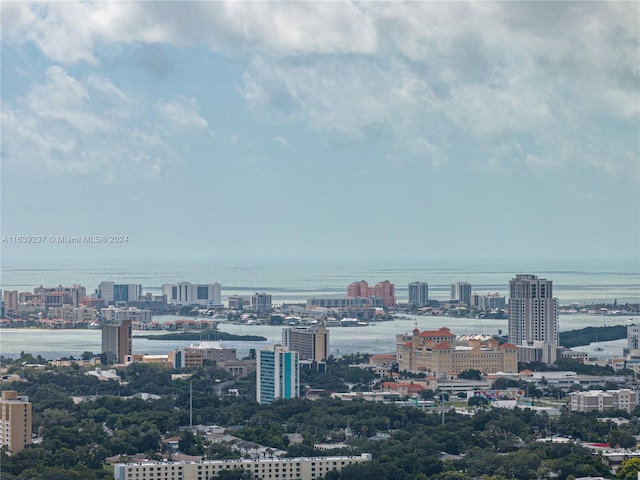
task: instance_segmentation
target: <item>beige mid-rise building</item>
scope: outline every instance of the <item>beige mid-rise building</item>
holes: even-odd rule
[[[456,342],[456,336],[445,327],[435,331],[420,331],[416,328],[411,336],[397,335],[396,354],[399,370],[426,374],[439,377],[462,372],[468,370],[478,370],[483,373],[494,373],[499,372],[512,373],[517,372],[517,350],[515,345],[509,344],[500,344],[495,340],[484,341],[473,339],[462,342]]]
[[[31,443],[32,429],[32,406],[27,397],[22,396],[18,396],[16,391],[12,390],[2,391],[0,403],[1,418],[0,445],[12,454],[18,453]]]
[[[287,347],[291,350],[299,352],[301,360],[308,360],[318,362],[326,361],[329,355],[329,332],[326,327],[318,325],[307,327],[292,327],[283,329],[282,335],[283,345]]]

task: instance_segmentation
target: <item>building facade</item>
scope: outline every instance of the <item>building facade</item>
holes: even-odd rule
[[[479,294],[473,293],[470,298],[470,306],[477,308],[481,310],[504,310],[506,307],[506,297],[497,293],[491,293],[483,295]]]
[[[430,376],[441,377],[462,372],[468,370],[478,370],[483,373],[494,373],[498,372],[513,373],[517,372],[517,353],[516,346],[511,344],[499,344],[496,340],[482,341],[473,339],[463,342],[456,342],[456,336],[444,327],[435,331],[425,331],[421,332],[416,328],[411,335],[398,335],[396,341],[396,357],[399,371],[405,371],[424,374]]]
[[[630,352],[634,350],[640,350],[640,325],[634,324],[628,324],[627,327],[627,350]]]
[[[428,293],[428,284],[423,282],[413,282],[408,285],[408,304],[414,306],[421,307],[428,306],[429,302]]]
[[[277,399],[287,399],[294,398],[299,396],[299,353],[280,345],[274,346],[262,349],[257,352],[257,401],[262,404],[270,404]]]
[[[637,392],[627,389],[622,389],[618,390],[611,390],[607,391],[599,390],[593,390],[578,392],[572,392],[568,394],[569,409],[573,412],[590,412],[594,411],[601,412],[618,409],[626,411],[628,413],[632,413],[638,402]]]
[[[395,294],[395,289],[394,284],[386,280],[385,281],[377,283],[374,288],[374,296],[377,297],[382,298],[384,308],[393,308],[397,306]]]
[[[129,320],[123,320],[122,322],[116,323],[102,323],[101,327],[102,339],[102,352],[106,358],[106,363],[126,363],[132,354],[132,322]]]
[[[2,292],[3,296],[5,312],[8,315],[13,315],[18,313],[18,290],[13,291],[5,290]]]
[[[146,323],[150,323],[152,319],[152,312],[149,310],[144,310],[133,307],[122,308],[111,306],[101,309],[102,321],[109,323],[119,323],[126,320]]]
[[[385,308],[392,308],[396,306],[395,288],[394,285],[387,280],[377,283],[374,287],[370,287],[366,281],[363,280],[351,283],[347,288],[347,299],[362,298],[369,298],[376,297],[382,299],[382,306]]]
[[[105,300],[106,304],[116,304],[120,302],[125,302],[138,301],[142,294],[142,285],[138,284],[117,284],[114,282],[101,282],[98,291],[98,298]]]
[[[255,479],[262,480],[276,479],[289,480],[310,480],[318,478],[324,478],[330,471],[339,471],[349,465],[372,460],[371,454],[364,453],[358,456],[313,457],[293,458],[247,459],[168,462],[155,462],[151,461],[138,463],[118,464],[114,465],[114,480],[201,480],[217,478],[221,472],[231,470],[242,469],[251,473]]]
[[[556,361],[557,355],[559,332],[558,319],[558,299],[553,298],[553,290],[552,281],[541,279],[534,275],[520,274],[510,281],[510,291],[508,311],[509,315],[508,325],[509,341],[522,349],[521,361],[528,361],[535,360],[550,364]],[[532,360],[532,348],[534,356]]]
[[[4,448],[11,454],[15,454],[23,450],[27,445],[31,444],[32,432],[32,406],[29,401],[28,397],[18,396],[16,391],[10,390],[2,391],[2,396],[0,402],[1,426],[0,435],[0,445]]]
[[[221,286],[219,283],[207,284],[192,284],[189,282],[182,282],[175,284],[164,284],[162,287],[162,292],[167,298],[167,303],[172,305],[187,306],[195,305],[202,306],[221,305]]]
[[[284,328],[282,334],[282,341],[284,346],[291,350],[299,353],[300,360],[308,360],[318,362],[322,362],[326,361],[329,355],[329,331],[325,326],[317,326]]]
[[[254,311],[259,312],[268,311],[272,309],[272,295],[265,293],[259,293],[257,292],[251,296],[251,307]]]
[[[467,305],[471,305],[471,293],[472,287],[470,283],[464,282],[457,282],[451,285],[451,294],[450,296],[451,300],[455,300]]]

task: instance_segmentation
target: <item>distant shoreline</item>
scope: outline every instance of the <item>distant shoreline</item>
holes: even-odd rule
[[[239,335],[217,330],[204,330],[200,331],[190,331],[174,332],[163,334],[141,335],[133,335],[133,338],[143,338],[148,340],[175,341],[193,341],[197,340],[204,341],[245,341],[254,342],[267,341],[266,337],[255,335]]]

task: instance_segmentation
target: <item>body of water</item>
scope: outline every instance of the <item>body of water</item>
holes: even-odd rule
[[[553,281],[554,293],[562,305],[573,303],[618,302],[640,303],[640,264],[638,259],[586,260],[479,259],[475,260],[447,259],[333,259],[310,260],[296,259],[281,260],[271,259],[211,259],[195,260],[157,259],[115,259],[29,260],[3,259],[0,275],[0,289],[30,291],[39,285],[80,284],[86,287],[88,293],[94,293],[101,281],[142,284],[144,292],[160,293],[162,284],[184,281],[195,283],[221,283],[223,300],[230,295],[249,295],[256,292],[271,293],[274,303],[291,302],[303,303],[308,298],[322,296],[344,296],[349,283],[365,279],[372,286],[381,281],[388,280],[395,284],[398,302],[407,302],[407,284],[416,281],[427,282],[429,286],[429,297],[438,300],[449,300],[450,284],[457,282],[471,282],[473,292],[481,293],[496,292],[507,296],[509,280],[519,273],[530,273]]]
[[[392,321],[375,323],[361,327],[337,327],[329,329],[330,353],[336,356],[357,353],[395,353],[395,335],[411,332],[417,325],[420,330],[438,329],[446,325],[456,335],[473,334],[507,334],[507,320],[486,320],[440,317],[406,316],[407,318]],[[49,330],[33,329],[0,329],[0,343],[2,355],[15,358],[23,351],[49,359],[53,359],[72,355],[77,358],[87,351],[97,353],[101,352],[101,332],[97,330]],[[258,349],[264,346],[281,342],[283,326],[221,324],[220,330],[234,334],[259,335],[266,338],[267,342],[224,341],[223,346],[237,349],[239,358],[248,355],[250,348]],[[135,338],[136,335],[160,334],[165,332],[145,332],[134,332],[133,345],[133,352],[137,354],[165,354],[174,349],[199,343],[199,341],[164,341]],[[630,318],[622,317],[609,318],[584,315],[560,316],[560,330],[564,331],[593,326],[624,324]],[[603,342],[582,348],[597,355],[620,356],[627,340],[611,342]],[[592,352],[597,345],[606,347],[605,352]]]
[[[395,284],[398,302],[407,302],[407,284],[415,281],[428,282],[430,299],[449,300],[450,283],[470,282],[474,293],[497,292],[507,296],[509,280],[519,273],[530,273],[553,281],[554,293],[562,305],[574,303],[640,303],[640,268],[637,260],[501,260],[391,259],[279,260],[222,259],[186,260],[112,259],[32,260],[3,259],[0,278],[1,289],[31,291],[34,287],[77,284],[85,285],[88,294],[93,293],[101,281],[142,284],[144,292],[160,293],[162,284],[184,281],[195,283],[220,282],[224,301],[230,295],[249,295],[256,292],[270,292],[275,304],[286,302],[304,303],[310,297],[345,296],[348,283],[365,279],[371,286],[386,279]],[[456,334],[507,332],[507,321],[427,317],[412,317],[412,319],[373,324],[367,327],[331,329],[330,344],[331,354],[338,355],[360,352],[383,353],[395,351],[395,334],[412,331],[416,321],[420,330],[448,326]],[[61,330],[8,329],[0,331],[0,355],[15,356],[24,351],[51,359],[69,355],[80,356],[84,351],[101,352],[101,331],[77,330]],[[560,330],[624,323],[627,319],[577,315],[560,317]],[[231,333],[263,335],[271,343],[281,342],[281,327],[224,325],[220,328]],[[134,339],[134,353],[160,354],[192,342],[175,343]],[[242,355],[261,346],[240,342],[226,342]]]

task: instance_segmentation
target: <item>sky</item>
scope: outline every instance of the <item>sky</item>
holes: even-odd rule
[[[204,2],[1,2],[1,251],[3,258],[104,257],[141,258],[343,258],[640,258],[640,15],[638,2]],[[80,237],[81,243],[66,244],[61,237]]]

